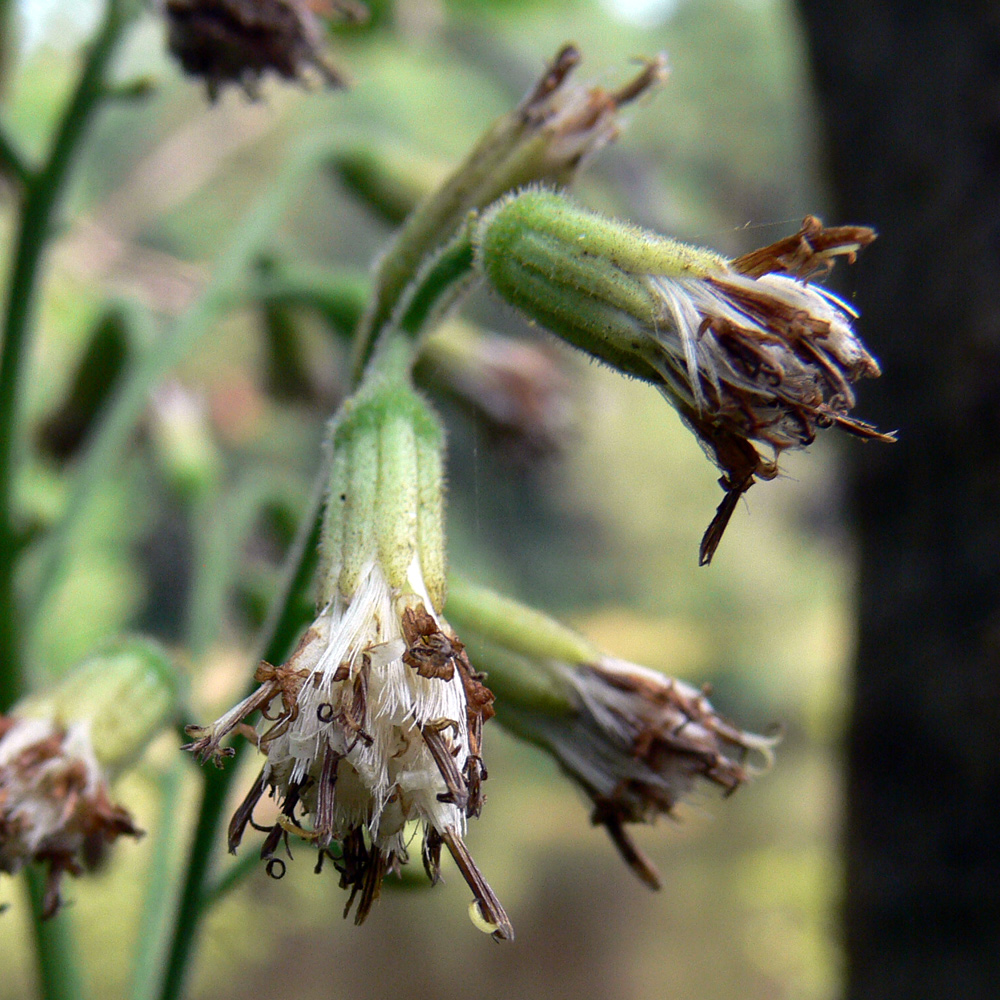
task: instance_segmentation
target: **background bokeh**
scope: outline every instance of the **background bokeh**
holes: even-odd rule
[[[749,730],[780,722],[785,734],[775,770],[726,801],[708,792],[638,838],[663,873],[664,889],[654,895],[638,884],[551,761],[490,725],[488,806],[470,832],[470,846],[515,923],[517,942],[501,948],[482,938],[466,918],[467,891],[454,871],[432,892],[416,877],[392,884],[362,929],[340,920],[345,896],[304,858],[278,883],[256,871],[208,920],[197,966],[193,997],[501,996],[817,1000],[837,995],[842,967],[836,928],[841,802],[839,753],[853,632],[851,549],[842,526],[838,448],[859,445],[832,440],[786,459],[783,478],[750,491],[710,568],[697,568],[697,542],[719,499],[715,470],[657,392],[580,360],[479,294],[464,313],[486,327],[545,345],[566,374],[567,425],[545,455],[510,445],[446,397],[439,402],[449,427],[449,533],[453,566],[567,619],[610,652],[714,688],[714,704]],[[824,211],[801,35],[792,5],[782,0],[698,0],[640,7],[575,0],[528,2],[375,4],[370,27],[335,33],[330,52],[354,83],[348,92],[307,91],[268,81],[256,103],[232,91],[210,106],[201,87],[181,77],[164,52],[162,24],[151,13],[131,35],[118,69],[123,80],[146,75],[156,84],[147,96],[108,108],[86,146],[49,264],[30,390],[29,418],[39,435],[63,399],[105,302],[136,297],[162,317],[177,316],[196,297],[235,223],[301,142],[319,138],[348,150],[363,141],[420,184],[462,156],[479,131],[515,102],[559,44],[572,39],[585,55],[579,75],[608,85],[625,77],[631,57],[665,50],[673,72],[667,86],[629,112],[630,126],[590,167],[576,189],[580,201],[733,255],[793,232],[804,214]],[[263,310],[249,301],[233,309],[179,371],[173,393],[155,397],[146,427],[105,487],[70,575],[53,599],[34,647],[42,670],[56,676],[108,635],[136,627],[172,643],[189,672],[198,720],[211,719],[244,685],[250,632],[296,511],[304,509],[325,421],[343,390],[344,348],[313,315],[291,316],[307,358],[309,390],[292,399],[273,391]],[[150,834],[140,844],[120,843],[106,872],[65,889],[96,995],[122,996],[157,830],[173,824],[172,853],[181,859],[196,784],[167,733],[117,788]],[[391,232],[329,170],[304,186],[268,242],[274,259],[363,273]],[[21,59],[8,87],[5,121],[29,149],[41,149],[76,68],[88,27],[86,8],[44,11],[30,7]],[[191,650],[190,590],[217,539],[210,526],[265,482],[282,498],[240,549],[237,593],[207,594]],[[218,503],[201,510],[178,480],[163,429],[177,395],[187,401]],[[19,892],[4,878],[0,900],[15,904],[0,919],[1,997],[24,997],[32,976]],[[38,447],[24,474],[22,503],[43,528],[58,519],[66,496],[60,461]],[[9,206],[0,202],[0,256],[9,255]]]

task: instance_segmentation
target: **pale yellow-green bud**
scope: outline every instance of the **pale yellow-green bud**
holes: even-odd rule
[[[173,489],[184,499],[195,499],[211,491],[222,477],[222,459],[213,436],[204,401],[179,383],[171,381],[154,392],[150,410],[149,429],[153,453],[159,468]]]
[[[438,612],[443,605],[445,588],[443,433],[434,413],[406,380],[376,378],[345,403],[332,428],[332,468],[322,534],[319,601],[321,607],[339,596],[350,600],[372,564],[377,563],[389,586],[399,591],[410,591],[420,582]]]
[[[150,740],[163,728],[178,709],[183,686],[182,676],[162,647],[150,640],[137,638],[122,640],[90,656],[50,689],[28,696],[15,706],[11,714],[19,717],[45,719],[64,729],[78,723],[87,723],[97,762],[112,773],[118,773],[140,754]]]

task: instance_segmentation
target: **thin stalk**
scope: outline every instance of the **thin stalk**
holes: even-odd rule
[[[31,636],[47,599],[63,579],[69,567],[69,558],[81,523],[101,485],[118,462],[145,410],[149,393],[195,346],[219,314],[232,304],[238,283],[250,266],[261,245],[273,231],[288,202],[300,188],[304,176],[321,155],[314,149],[293,158],[268,192],[238,227],[227,250],[214,269],[212,280],[195,304],[180,317],[170,330],[156,339],[124,382],[98,427],[90,445],[81,459],[64,516],[49,542],[32,607]]]
[[[25,382],[25,363],[29,353],[41,264],[53,227],[53,219],[78,147],[90,120],[104,93],[104,76],[116,44],[127,21],[124,0],[109,0],[101,27],[93,43],[76,88],[57,129],[49,157],[39,173],[27,186],[19,224],[3,327],[3,345],[0,354],[0,662],[5,666],[0,675],[0,710],[8,709],[23,688],[23,668],[19,638],[14,575],[19,547],[14,508],[14,479],[20,404]]]
[[[28,160],[4,127],[0,124],[0,175],[6,174],[26,188],[33,180],[33,172]]]
[[[183,992],[202,919],[207,911],[206,905],[216,898],[207,889],[213,858],[220,839],[227,798],[246,743],[235,746],[235,756],[229,759],[224,770],[208,767],[204,768],[204,786],[196,826],[192,836],[185,876],[159,996],[160,1000],[177,1000]],[[273,603],[267,620],[261,630],[253,663],[265,658],[270,662],[281,662],[303,623],[299,618],[296,596],[307,588],[314,572],[319,540],[320,520],[319,513],[328,473],[324,464],[310,508],[303,520],[299,535],[287,559],[283,585]]]
[[[175,861],[173,849],[185,774],[185,762],[179,760],[160,778],[160,806],[152,857],[149,863],[149,874],[136,942],[131,995],[133,1000],[149,1000],[155,995],[156,979],[166,949],[175,902],[172,886]]]
[[[206,887],[203,893],[201,906],[204,911],[208,910],[242,882],[244,878],[256,870],[260,869],[261,862],[259,856],[251,852],[246,852],[228,867],[226,871],[213,882]]]
[[[42,919],[46,875],[39,867],[32,865],[25,872],[25,885],[33,916],[32,923],[39,984],[39,996],[45,1000],[83,1000],[86,995],[78,971],[69,916],[65,910],[46,920]]]

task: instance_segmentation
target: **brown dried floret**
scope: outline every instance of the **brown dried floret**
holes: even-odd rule
[[[45,720],[0,715],[0,871],[14,874],[33,861],[48,867],[42,910],[44,919],[53,916],[59,908],[61,879],[66,872],[75,876],[100,864],[109,845],[120,836],[142,836],[126,810],[110,800],[106,779],[96,761],[84,724],[65,729]]]
[[[178,58],[186,72],[204,79],[210,96],[213,100],[222,86],[230,82],[242,87],[249,96],[255,96],[260,78],[269,70],[288,80],[304,80],[307,71],[314,70],[330,86],[344,86],[344,78],[323,54],[322,26],[316,15],[330,16],[337,15],[355,20],[365,17],[364,8],[351,0],[215,0],[166,0],[165,8],[169,27],[168,40],[170,51]]]

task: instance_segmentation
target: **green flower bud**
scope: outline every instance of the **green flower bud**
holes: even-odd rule
[[[477,267],[498,294],[530,318],[582,350],[624,372],[655,384],[692,428],[724,474],[720,482],[727,494],[702,540],[701,563],[709,562],[739,497],[757,478],[775,478],[780,451],[809,445],[820,428],[835,425],[863,438],[895,440],[847,414],[856,402],[850,383],[861,377],[879,375],[878,365],[852,330],[853,310],[831,293],[808,281],[816,272],[827,272],[838,254],[853,260],[856,251],[874,239],[873,231],[859,227],[824,228],[817,219],[807,218],[798,234],[734,260],[583,210],[551,190],[529,189],[503,199],[482,217],[475,235]],[[762,457],[754,443],[770,448],[773,458]]]
[[[154,393],[150,410],[149,430],[153,453],[159,467],[167,480],[176,492],[185,499],[194,499],[210,492],[219,481],[222,473],[222,459],[213,436],[203,401],[178,382],[168,382]]]
[[[60,906],[60,881],[65,872],[76,874],[98,863],[107,846],[120,835],[140,836],[128,812],[109,799],[108,779],[136,757],[176,710],[180,685],[177,673],[159,646],[137,639],[124,641],[90,657],[52,689],[22,700],[8,716],[0,716],[0,871],[13,874],[33,860],[49,865],[42,913],[51,917]]]
[[[670,814],[701,778],[732,792],[757,772],[745,763],[746,754],[756,751],[765,767],[770,765],[774,739],[746,733],[719,716],[702,692],[683,682],[600,653],[583,637],[534,609],[453,578],[446,612],[465,637],[470,660],[485,672],[496,695],[497,720],[520,738],[535,744],[554,757],[570,778],[581,786],[593,803],[592,821],[605,827],[626,862],[646,885],[659,889],[659,873],[629,836],[624,824],[651,821],[661,814]]]
[[[389,586],[405,591],[416,584],[426,590],[436,610],[442,608],[445,591],[443,433],[435,415],[409,384],[378,380],[374,387],[366,388],[345,403],[332,428],[333,457],[321,545],[319,605],[327,604],[337,595],[352,598],[372,562],[377,562]]]

